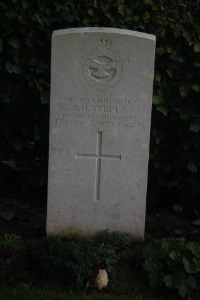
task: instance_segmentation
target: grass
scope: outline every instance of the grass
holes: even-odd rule
[[[102,300],[149,300],[145,297],[141,296],[118,296],[104,295],[98,294],[92,295],[82,294],[77,294],[66,292],[62,292],[56,291],[31,289],[29,290],[20,290],[4,288],[0,288],[0,299],[3,300],[95,300],[93,299]]]

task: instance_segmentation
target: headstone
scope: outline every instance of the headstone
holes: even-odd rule
[[[76,28],[56,31],[53,33],[52,46],[51,91],[50,118],[50,135],[47,227],[47,235],[65,235],[73,233],[89,234],[101,230],[116,231],[130,233],[136,238],[143,239],[144,233],[149,143],[154,62],[155,42],[155,37],[148,34],[125,30],[106,28]]]

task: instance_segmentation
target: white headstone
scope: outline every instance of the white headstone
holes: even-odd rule
[[[64,235],[76,232],[85,234],[107,229],[111,231],[127,232],[138,238],[143,238],[144,234],[148,161],[151,109],[155,44],[155,37],[147,34],[126,30],[106,28],[76,28],[56,31],[53,33],[52,46],[50,129],[48,196],[47,234]]]

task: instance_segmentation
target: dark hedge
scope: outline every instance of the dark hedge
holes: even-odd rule
[[[45,186],[47,181],[48,135],[49,105],[50,46],[52,31],[63,28],[95,26],[123,28],[155,34],[157,39],[151,138],[149,177],[149,195],[153,198],[159,197],[179,201],[197,199],[200,193],[200,101],[198,97],[200,89],[200,1],[184,0],[96,0],[78,1],[56,0],[52,1],[38,0],[0,0],[0,27],[1,31],[0,46],[0,187],[6,187],[15,194]]]

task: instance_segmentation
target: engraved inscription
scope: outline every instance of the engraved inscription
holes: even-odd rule
[[[117,54],[110,50],[111,45],[111,41],[107,40],[104,36],[101,39],[97,41],[96,45],[96,49],[88,53],[87,57],[83,57],[75,58],[82,67],[82,74],[84,78],[88,85],[97,89],[98,90],[104,90],[113,86],[121,79],[122,75],[122,71],[123,63],[128,61],[122,61]]]
[[[100,186],[101,168],[101,161],[102,159],[113,160],[121,160],[121,155],[117,156],[118,155],[102,155],[102,132],[98,131],[97,134],[96,153],[97,154],[76,154],[76,159],[78,158],[91,159],[95,159],[96,161],[95,181],[95,185],[94,200],[98,201],[99,199],[100,201]]]
[[[57,126],[65,126],[69,125],[78,126],[94,126],[102,128],[115,127],[119,127],[129,129],[139,128],[142,129],[144,128],[144,123],[138,119],[134,112],[136,103],[136,99],[128,99],[106,98],[93,98],[73,96],[67,96],[62,99],[58,100],[61,106],[61,112],[57,114],[55,121]]]

